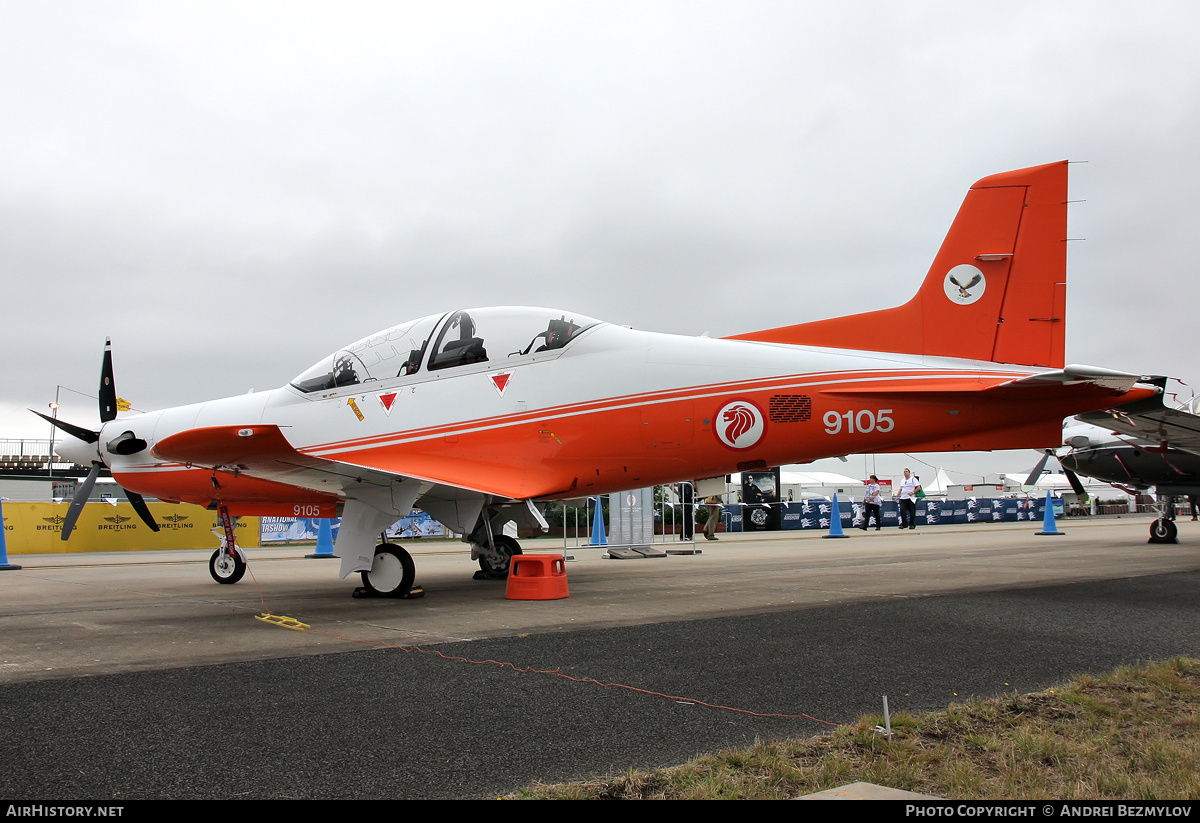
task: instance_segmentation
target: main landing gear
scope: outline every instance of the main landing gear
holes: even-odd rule
[[[513,555],[522,555],[522,550],[519,544],[514,538],[502,534],[493,536],[492,542],[494,549],[485,543],[478,546],[480,572],[475,573],[475,579],[507,579],[509,572]]]
[[[403,598],[412,596],[415,576],[415,565],[409,553],[402,547],[396,544],[384,542],[377,546],[371,569],[360,573],[363,585],[374,596]]]

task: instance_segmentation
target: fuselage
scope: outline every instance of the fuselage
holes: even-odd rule
[[[418,371],[307,391],[292,386],[120,418],[104,425],[98,448],[129,430],[149,447],[134,455],[102,454],[117,480],[126,488],[166,500],[237,504],[239,514],[291,512],[296,506],[324,514],[353,491],[362,470],[425,480],[505,498],[568,498],[863,452],[1041,447],[1058,441],[1062,417],[1114,401],[1092,390],[1007,392],[1003,385],[1043,369],[984,362],[660,334],[595,322],[562,347],[543,351],[490,349],[489,359],[433,370],[427,361]],[[199,466],[160,458],[153,448],[169,436],[201,428],[277,425],[297,459]]]
[[[1192,495],[1200,494],[1200,456],[1184,451],[1153,444],[1110,432],[1099,427],[1076,423],[1064,430],[1064,442],[1073,449],[1058,459],[1063,466],[1081,475],[1105,482],[1136,489],[1156,488],[1159,494]]]

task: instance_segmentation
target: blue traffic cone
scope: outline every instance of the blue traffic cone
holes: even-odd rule
[[[822,537],[826,539],[831,538],[847,538],[848,536],[843,531],[841,520],[841,513],[836,493],[832,500],[832,508],[830,530],[828,534]]]
[[[1059,531],[1056,527],[1053,503],[1050,490],[1046,496],[1046,501],[1043,530],[1035,534],[1040,535],[1062,535],[1066,532]]]
[[[6,542],[2,503],[0,501],[0,570],[20,570],[21,566],[8,563],[7,555]]]
[[[592,532],[590,543],[591,546],[607,546],[601,502],[601,498],[597,495]]]
[[[330,519],[326,518],[319,519],[318,537],[314,553],[306,556],[309,558],[333,558],[333,543],[331,525]]]

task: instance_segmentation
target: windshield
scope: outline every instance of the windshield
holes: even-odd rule
[[[416,373],[420,369],[425,348],[438,321],[446,315],[438,314],[403,323],[363,339],[323,359],[290,382],[304,393]]]

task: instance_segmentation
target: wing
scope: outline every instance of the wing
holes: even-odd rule
[[[469,467],[450,463],[437,467],[438,477],[392,471],[389,467],[366,466],[304,454],[290,444],[278,426],[257,424],[249,426],[220,426],[191,429],[167,437],[157,443],[151,452],[160,460],[222,472],[239,473],[293,488],[299,501],[315,492],[343,498],[342,525],[336,548],[342,559],[342,576],[371,567],[371,547],[380,531],[415,506],[456,532],[470,533],[484,505],[504,505],[514,498],[503,489],[486,487],[474,482]],[[245,507],[254,510],[252,500]],[[533,512],[532,505],[520,504]]]
[[[163,438],[151,451],[159,459],[202,468],[239,472],[259,478],[330,493],[342,493],[352,497],[362,484],[388,487],[399,480],[415,480],[504,499],[522,499],[545,496],[559,490],[555,488],[531,488],[528,482],[513,486],[512,471],[485,461],[434,455],[411,455],[397,457],[384,452],[363,453],[361,463],[352,461],[353,453],[332,459],[302,452],[293,447],[277,425],[256,424],[249,426],[219,426],[191,429]]]
[[[496,507],[519,502],[518,509],[528,509],[535,521],[539,518],[529,500],[562,496],[573,490],[558,488],[562,478],[551,469],[516,480],[510,468],[485,461],[439,455],[392,455],[382,451],[363,455],[361,464],[342,459],[330,459],[300,452],[290,444],[278,426],[258,424],[250,426],[220,426],[191,429],[162,439],[151,450],[158,459],[216,471],[235,472],[297,489],[297,497],[310,491],[359,501],[385,511],[396,506],[405,511],[415,505],[454,531],[469,532],[483,504]]]

